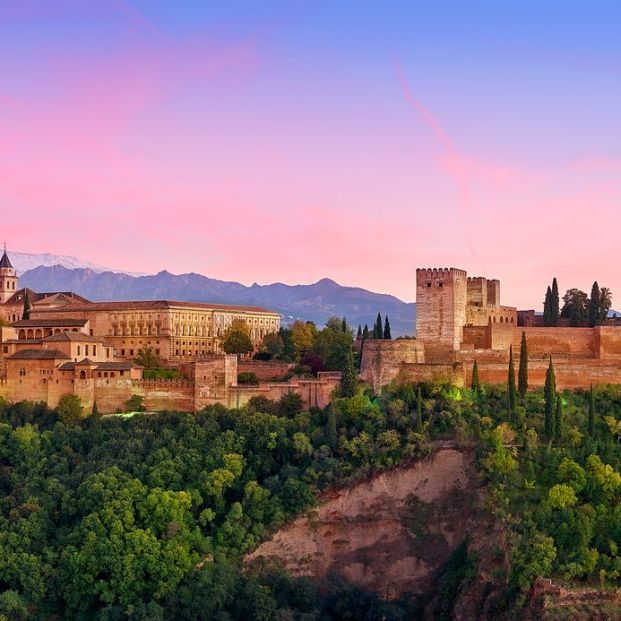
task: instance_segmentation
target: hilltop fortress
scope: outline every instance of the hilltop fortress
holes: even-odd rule
[[[416,270],[416,339],[370,340],[363,344],[361,377],[376,390],[393,381],[424,381],[443,378],[459,385],[469,385],[473,363],[477,360],[480,382],[506,383],[507,367],[511,345],[515,358],[519,357],[522,332],[526,335],[529,358],[529,381],[532,386],[543,385],[550,355],[555,363],[557,384],[560,388],[583,387],[600,383],[621,383],[621,328],[609,324],[592,328],[554,327],[538,327],[534,311],[519,311],[515,308],[500,304],[500,280],[468,276],[465,270],[453,268],[429,268]]]

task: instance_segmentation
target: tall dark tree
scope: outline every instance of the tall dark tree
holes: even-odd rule
[[[382,339],[383,337],[383,328],[381,315],[378,311],[378,313],[375,324],[374,331],[374,339]]]
[[[362,338],[363,334],[362,332],[362,328],[360,324],[359,324],[357,332],[357,339],[358,339]]]
[[[554,276],[552,284],[550,302],[550,325],[555,327],[559,325],[560,311],[560,303],[559,290],[557,280]]]
[[[28,320],[30,317],[31,304],[29,294],[27,289],[25,293],[24,300],[22,318],[24,320]]]
[[[335,453],[337,449],[338,441],[338,434],[336,418],[336,414],[332,406],[330,404],[327,409],[326,430],[326,440],[328,445],[333,453]]]
[[[595,407],[593,386],[592,383],[590,387],[589,398],[588,423],[588,432],[591,437],[595,437]]]
[[[524,400],[528,390],[528,353],[526,336],[523,330],[521,339],[520,354],[518,377],[518,392],[522,400]]]
[[[601,297],[600,290],[597,280],[592,284],[591,294],[588,305],[588,324],[590,327],[594,327],[600,324],[601,310]]]
[[[551,356],[546,375],[546,379],[544,389],[544,397],[545,401],[544,410],[544,433],[549,440],[553,437],[554,427],[554,420],[556,393],[555,373]]]
[[[513,349],[510,345],[508,372],[507,390],[509,413],[510,420],[513,420],[513,415],[515,411],[516,403],[516,397],[517,393],[516,388],[515,371],[514,366]]]
[[[388,340],[392,338],[391,335],[391,331],[389,319],[388,315],[386,315],[385,320],[383,331],[383,339],[387,339]]]
[[[546,292],[544,303],[544,307],[543,316],[544,326],[548,327],[552,325],[552,295],[550,286],[548,286]]]
[[[362,338],[366,340],[367,339],[369,338],[369,329],[367,324],[365,324],[365,325],[362,332]]]
[[[554,422],[554,437],[556,441],[560,441],[561,436],[562,432],[562,401],[558,392],[556,395],[556,402]]]
[[[343,317],[342,320],[342,330],[344,333],[347,332],[348,326],[347,327],[347,322],[345,317]]]
[[[357,382],[357,374],[351,349],[347,353],[345,364],[342,373],[340,387],[340,396],[348,398],[352,397],[356,394]]]
[[[471,389],[476,393],[478,393],[480,389],[479,375],[478,370],[478,364],[476,359],[475,359],[472,370]]]
[[[416,429],[418,433],[422,433],[423,429],[422,420],[422,395],[420,385],[417,392],[416,405]]]

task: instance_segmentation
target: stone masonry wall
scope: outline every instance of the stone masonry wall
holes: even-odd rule
[[[401,363],[423,363],[425,359],[425,348],[422,342],[416,339],[382,340],[369,339],[365,341],[363,348],[360,375],[363,381],[369,384],[376,390],[396,379]]]

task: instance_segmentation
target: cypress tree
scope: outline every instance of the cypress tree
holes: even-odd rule
[[[545,402],[544,419],[544,432],[547,438],[552,438],[554,429],[554,421],[556,389],[555,374],[551,356],[550,358],[550,362],[547,370],[544,391]]]
[[[475,358],[472,371],[471,388],[474,392],[478,394],[480,389],[479,377],[478,370],[478,364]]]
[[[329,405],[327,410],[326,431],[326,440],[328,445],[333,453],[335,453],[337,449],[338,441],[338,434],[336,420],[336,415],[332,406],[333,405]]]
[[[548,327],[552,325],[552,294],[550,286],[548,286],[546,292],[544,303],[544,307],[543,316],[544,326]]]
[[[383,330],[381,314],[378,311],[378,313],[374,329],[374,338],[377,339],[382,339],[383,337]]]
[[[369,338],[369,329],[367,324],[365,324],[362,334],[362,338],[366,340],[367,339]]]
[[[562,403],[559,392],[556,395],[556,403],[554,425],[554,436],[557,441],[560,441],[562,429]]]
[[[417,391],[416,410],[416,429],[418,433],[422,433],[423,429],[422,422],[422,396],[420,386]]]
[[[593,386],[592,383],[590,387],[589,400],[588,423],[588,431],[590,436],[593,437],[595,436],[595,410],[594,395]]]
[[[23,310],[22,317],[23,320],[28,320],[30,317],[30,313],[31,305],[28,290],[26,290],[24,300]]]
[[[389,340],[392,338],[391,335],[391,330],[388,315],[386,315],[385,320],[383,332],[383,338]]]
[[[599,286],[596,280],[592,286],[591,295],[589,301],[589,326],[594,327],[600,323],[601,307],[601,299]]]
[[[520,356],[518,378],[518,391],[521,398],[523,401],[525,399],[528,389],[528,354],[526,336],[523,330],[521,339]]]
[[[512,346],[510,346],[509,359],[507,388],[509,412],[509,419],[512,420],[515,409],[516,403],[516,392],[515,373],[514,366],[513,351]]]
[[[350,348],[347,354],[344,368],[342,372],[340,387],[340,393],[341,397],[349,398],[355,396],[357,385],[357,376],[352,353]]]
[[[347,332],[347,322],[345,317],[343,317],[342,320],[342,332],[345,333]]]
[[[556,277],[554,277],[552,284],[550,302],[550,314],[551,326],[558,326],[559,322],[560,314],[560,302],[558,285]]]
[[[95,400],[93,403],[91,416],[92,415],[94,417],[100,416],[98,408],[97,403]]]
[[[360,324],[358,326],[357,335],[357,339],[363,338],[362,337],[362,328]]]

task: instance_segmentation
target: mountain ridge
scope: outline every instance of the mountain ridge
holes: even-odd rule
[[[201,302],[223,303],[265,307],[283,314],[284,325],[298,319],[311,320],[321,327],[330,316],[346,317],[352,327],[367,324],[372,327],[378,312],[390,318],[392,336],[400,336],[414,333],[415,304],[404,302],[391,295],[372,292],[359,287],[342,286],[330,278],[323,278],[315,283],[303,285],[289,285],[282,283],[244,285],[238,282],[215,279],[194,272],[176,275],[164,270],[152,275],[132,275],[124,272],[106,271],[96,271],[89,267],[68,268],[62,265],[49,266],[39,266],[24,273],[20,279],[20,284],[39,291],[65,290],[72,291],[95,301],[165,299]]]

